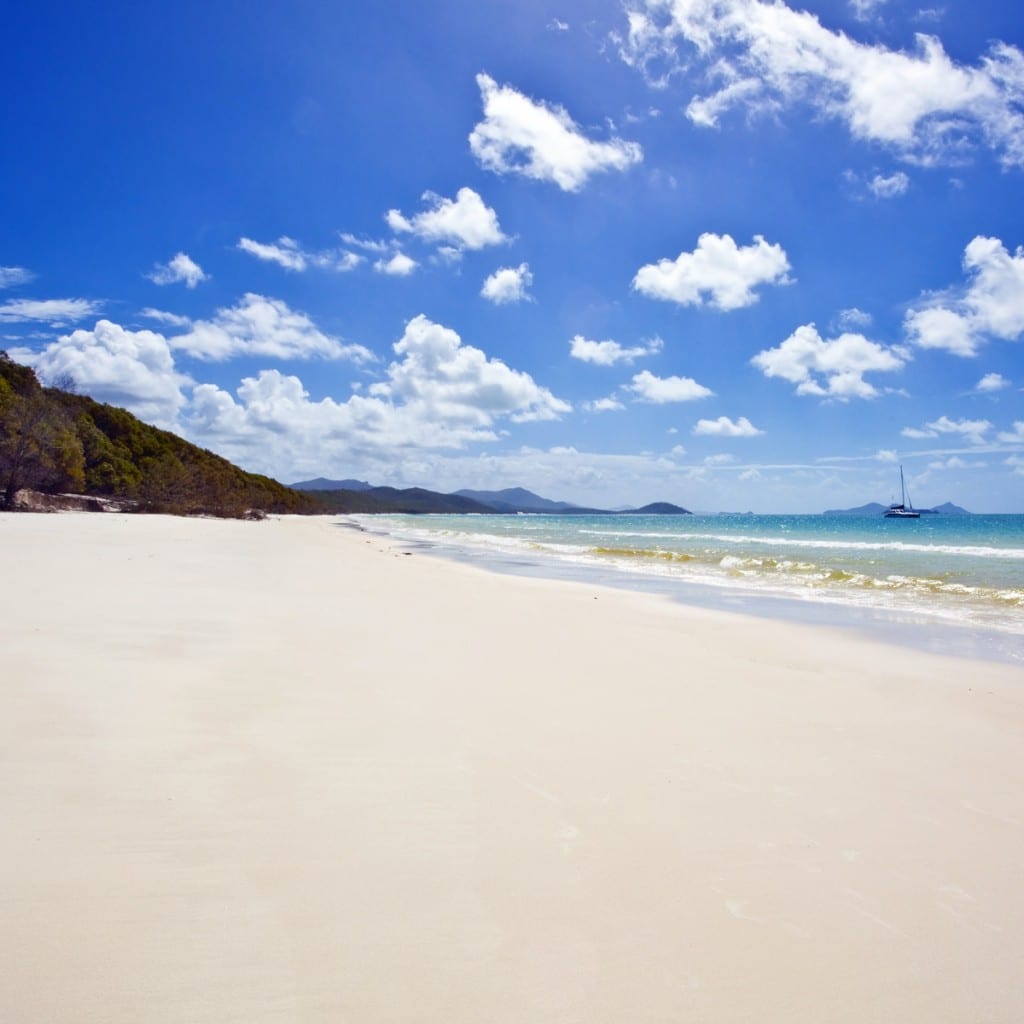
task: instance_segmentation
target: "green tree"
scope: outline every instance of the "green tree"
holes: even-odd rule
[[[0,396],[0,504],[7,509],[13,507],[15,494],[24,487],[46,490],[81,490],[84,485],[84,455],[82,445],[70,421],[59,407],[50,402],[38,386],[27,394],[19,394],[11,390]]]

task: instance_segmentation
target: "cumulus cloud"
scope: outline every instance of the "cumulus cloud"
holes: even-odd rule
[[[969,281],[965,287],[926,297],[906,314],[905,329],[910,340],[921,348],[939,349],[964,357],[975,356],[986,339],[990,336],[1010,341],[1018,340],[1024,332],[1024,248],[1018,247],[1012,256],[999,239],[976,236],[965,248],[963,263]]]
[[[159,285],[168,285],[178,283],[184,283],[189,290],[210,277],[184,252],[178,252],[168,263],[155,265],[153,270],[147,275],[148,279]]]
[[[895,197],[903,194],[908,190],[910,182],[908,175],[903,172],[897,172],[889,176],[875,175],[868,184],[868,188],[876,198],[886,199]]]
[[[879,391],[862,376],[868,372],[890,372],[902,369],[906,359],[895,350],[883,346],[855,333],[844,333],[832,340],[824,340],[812,323],[800,327],[776,348],[761,351],[750,362],[767,377],[780,377],[797,385],[797,394],[832,398],[845,401],[851,398],[874,398]]]
[[[570,342],[570,354],[572,358],[602,366],[611,366],[620,362],[631,364],[638,358],[659,352],[664,346],[660,338],[654,338],[644,346],[625,347],[613,340],[596,341],[587,339],[577,334]]]
[[[341,272],[352,270],[362,262],[362,257],[350,251],[329,249],[315,252],[305,251],[297,241],[287,236],[281,236],[276,243],[262,243],[243,236],[236,245],[238,249],[266,262],[273,262],[287,270],[301,272],[312,266],[324,269],[331,269]]]
[[[0,289],[4,289],[31,282],[35,276],[32,272],[24,268],[9,266],[0,266]]]
[[[145,421],[166,428],[172,428],[186,400],[182,388],[191,381],[175,369],[172,352],[163,335],[149,330],[133,331],[101,318],[92,330],[79,329],[51,343],[28,360],[43,380],[52,380],[63,375],[70,375],[82,391],[101,401],[124,407]]]
[[[220,449],[278,463],[301,464],[313,449],[323,461],[342,454],[346,458],[395,458],[397,453],[417,449],[458,449],[469,443],[496,441],[499,421],[524,422],[554,419],[572,410],[570,405],[536,383],[528,373],[517,371],[472,346],[463,344],[457,333],[420,315],[412,319],[393,348],[397,358],[389,365],[385,376],[366,391],[341,402],[328,398],[312,402],[300,379],[271,369],[244,380],[234,396],[211,384],[197,386],[187,428],[193,436],[214,440]]]
[[[370,389],[371,395],[403,400],[407,406],[419,406],[443,420],[452,413],[488,427],[495,417],[508,416],[515,422],[555,419],[571,410],[570,406],[536,384],[528,374],[511,369],[499,360],[488,359],[482,350],[463,344],[457,333],[420,315],[409,321],[403,336],[394,346],[394,351],[403,358],[389,367],[387,381],[375,384]]]
[[[187,332],[171,338],[169,343],[172,348],[182,350],[195,358],[212,361],[222,361],[237,356],[267,356],[284,359],[306,359],[310,358],[347,359],[359,363],[373,361],[374,355],[361,345],[346,345],[320,331],[306,314],[292,310],[282,301],[248,292],[237,306],[219,309],[213,319],[193,321]]]
[[[753,437],[761,435],[765,432],[757,428],[745,417],[740,417],[735,421],[725,416],[721,416],[716,419],[699,419],[692,431],[696,435],[731,437]]]
[[[978,65],[968,66],[954,62],[934,35],[917,34],[913,51],[891,50],[880,44],[860,43],[843,32],[826,29],[817,16],[770,0],[638,0],[628,16],[628,33],[619,39],[621,57],[661,85],[682,72],[706,73],[712,91],[692,99],[685,110],[692,123],[713,127],[733,108],[772,114],[800,103],[822,116],[841,119],[855,138],[890,146],[902,158],[924,164],[961,159],[965,145],[988,144],[1006,166],[1024,166],[1024,116],[1022,112],[1024,53],[1003,41],[993,43]]]
[[[975,391],[982,393],[993,393],[1010,387],[1011,382],[999,373],[988,373],[981,378],[975,386]]]
[[[33,300],[29,299],[11,300],[0,305],[0,322],[44,322],[57,327],[77,322],[98,313],[102,305],[97,301],[74,298],[66,299]]]
[[[392,276],[404,277],[410,275],[416,268],[418,264],[415,260],[403,253],[399,252],[387,259],[379,259],[374,264],[374,268],[377,272]]]
[[[496,212],[485,204],[479,194],[466,186],[458,190],[455,201],[429,192],[424,193],[422,199],[432,205],[430,209],[409,218],[396,209],[389,210],[386,216],[387,222],[394,231],[412,234],[428,242],[448,242],[465,249],[476,250],[508,241],[500,227]]]
[[[482,166],[497,173],[515,173],[536,180],[553,182],[565,191],[575,192],[582,188],[593,174],[609,170],[623,171],[642,160],[642,149],[638,144],[615,137],[606,142],[593,141],[587,137],[563,107],[533,100],[508,85],[500,86],[487,74],[479,74],[476,78],[483,101],[484,119],[475,126],[469,137],[471,151]]]
[[[481,295],[496,304],[507,304],[529,299],[528,289],[532,285],[533,277],[529,269],[528,264],[524,262],[517,267],[509,267],[501,268],[486,278],[481,290]]]
[[[961,436],[973,444],[986,444],[986,433],[992,428],[993,424],[987,420],[973,420],[963,419],[955,421],[946,416],[941,416],[936,420],[928,423],[922,428],[904,428],[901,432],[903,436],[914,439],[923,439],[952,434]]]
[[[675,302],[681,305],[702,305],[706,303],[720,310],[727,311],[751,305],[759,300],[754,289],[760,284],[790,284],[787,274],[790,268],[786,254],[780,245],[767,243],[761,235],[755,235],[753,245],[738,247],[731,236],[706,233],[699,237],[697,247],[693,252],[682,252],[675,260],[663,259],[657,263],[643,266],[637,272],[632,283],[634,289],[650,297]]]
[[[999,440],[1006,443],[1024,443],[1024,421],[1015,421],[1011,431],[1000,432],[998,435]]]
[[[660,404],[690,401],[712,396],[714,393],[691,378],[676,376],[660,378],[647,371],[635,375],[627,389],[637,396],[638,401],[653,404]]]

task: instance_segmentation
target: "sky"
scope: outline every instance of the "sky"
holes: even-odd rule
[[[3,42],[4,144],[0,150],[0,346],[48,383],[62,381],[286,484],[318,476],[446,491],[524,486],[549,498],[608,508],[667,500],[698,511],[812,512],[898,498],[901,463],[915,506],[953,501],[975,512],[1024,512],[1024,7],[1001,0],[952,0],[929,6],[897,0],[515,0],[410,2],[180,0],[173,5],[39,0],[7,11]]]

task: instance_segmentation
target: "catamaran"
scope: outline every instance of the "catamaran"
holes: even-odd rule
[[[901,464],[900,469],[901,491],[901,501],[890,505],[888,509],[884,512],[884,516],[888,518],[920,518],[920,512],[913,509],[912,504],[906,491],[904,481],[903,468]]]

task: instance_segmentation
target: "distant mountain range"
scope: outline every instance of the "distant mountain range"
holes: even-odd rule
[[[823,515],[851,515],[864,516],[881,515],[887,510],[888,506],[876,502],[872,502],[855,508],[826,510]],[[929,509],[915,509],[923,515],[933,514],[954,515],[971,515],[967,510],[950,502]]]
[[[353,479],[333,480],[319,477],[314,479],[297,483],[292,485],[293,489],[304,491],[338,490],[359,491],[373,490],[373,485],[367,482]]]
[[[291,485],[294,490],[308,493],[325,511],[362,513],[381,512],[404,513],[481,514],[512,514],[535,513],[566,515],[613,515],[618,514],[685,515],[692,514],[686,509],[668,502],[657,502],[636,509],[612,510],[587,508],[545,498],[519,487],[495,491],[460,490],[449,495],[418,488],[398,489],[387,487],[377,487],[363,481],[317,478]]]

